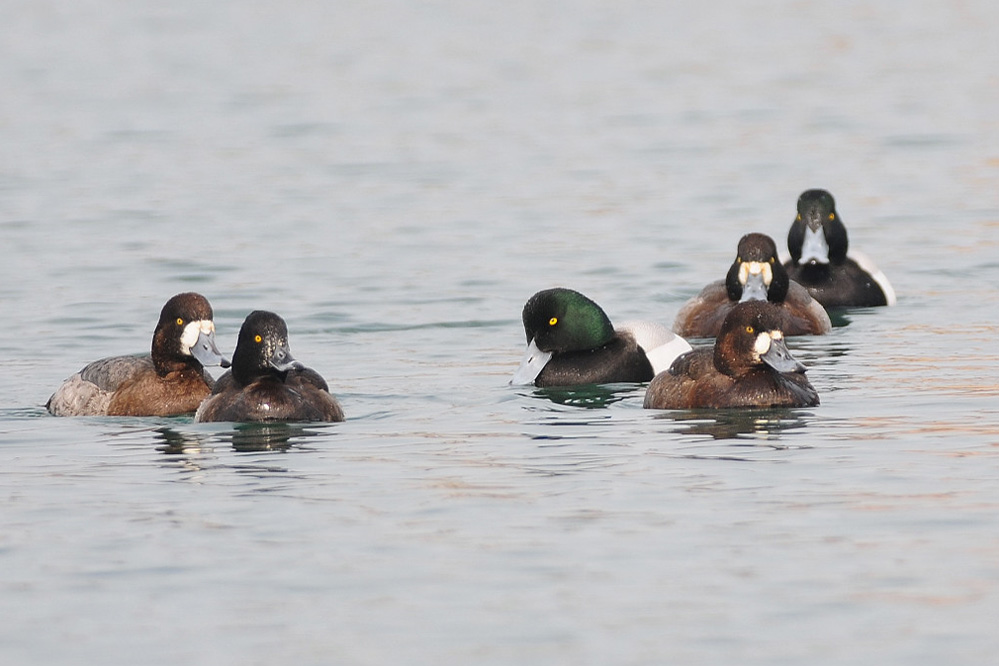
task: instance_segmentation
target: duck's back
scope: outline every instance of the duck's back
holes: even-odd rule
[[[785,335],[812,335],[825,334],[831,331],[831,322],[828,314],[822,304],[812,296],[806,288],[793,280],[789,282],[788,292],[782,305],[783,315],[781,323],[781,329]]]
[[[734,306],[736,302],[730,300],[724,280],[718,280],[708,285],[700,292],[685,303],[678,312],[674,321],[673,330],[676,334],[682,337],[716,337],[725,318]]]
[[[716,337],[720,331],[725,319],[738,302],[730,300],[724,281],[720,280],[708,285],[696,296],[687,301],[678,312],[672,328],[676,334],[685,337]],[[811,335],[828,333],[831,329],[831,322],[825,308],[801,285],[791,280],[785,300],[781,303],[776,303],[782,310],[781,328],[785,335]]]
[[[644,408],[661,409],[677,409],[691,407],[692,396],[699,383],[710,380],[710,375],[715,374],[724,377],[714,369],[712,349],[701,348],[684,354],[677,358],[667,371],[662,372],[655,376],[648,386],[644,401]]]
[[[691,347],[687,341],[673,332],[671,328],[658,322],[643,320],[639,321],[624,321],[617,328],[618,334],[631,336],[644,353],[652,368],[653,376],[664,370],[668,369],[677,357],[691,350]]]
[[[207,371],[190,368],[160,378],[149,354],[109,357],[92,362],[63,382],[46,403],[47,409],[55,416],[169,416],[193,413],[204,398],[209,395],[213,382]]]
[[[148,370],[156,373],[149,354],[141,355],[108,357],[92,362],[63,382],[48,400],[46,407],[55,416],[83,416],[106,415],[113,395],[124,382],[138,373]]]
[[[843,264],[832,266],[827,272],[817,275],[814,267],[788,264],[786,268],[792,280],[799,282],[813,298],[826,307],[860,307],[883,306],[889,304],[889,298],[873,275],[863,268],[851,258],[847,258]]]

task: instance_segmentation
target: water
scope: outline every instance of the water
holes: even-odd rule
[[[999,596],[999,353],[995,350],[999,272],[998,10],[993,2],[645,3],[319,3],[6,2],[0,45],[0,234],[0,313],[8,326],[0,341],[0,652],[3,663],[341,663],[345,664],[992,663]],[[640,387],[544,392],[505,386],[522,353],[521,306],[538,289],[570,285],[604,305],[612,319],[671,319],[683,301],[725,270],[742,233],[762,230],[783,242],[799,192],[813,186],[833,191],[855,247],[874,257],[900,294],[897,308],[850,311],[827,337],[791,340],[823,402],[818,408],[729,414],[642,411]],[[145,349],[162,302],[192,288],[212,299],[221,345],[231,351],[241,319],[253,308],[273,309],[288,320],[293,353],[325,375],[349,415],[345,424],[244,428],[174,419],[51,419],[41,407],[58,382],[93,358]]]

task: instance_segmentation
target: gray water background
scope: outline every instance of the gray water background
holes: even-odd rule
[[[602,2],[147,2],[7,0],[0,29],[0,613],[0,660],[5,664],[512,664],[994,664],[999,610],[999,6],[992,2]],[[520,307],[538,289],[564,284],[590,295],[614,318],[670,321],[683,301],[726,270],[741,234],[762,230],[783,243],[798,193],[811,186],[832,190],[855,247],[875,258],[900,294],[897,307],[848,312],[830,335],[791,341],[823,401],[814,409],[715,414],[642,411],[640,386],[584,392],[542,392],[505,385],[523,350]],[[146,349],[162,302],[184,289],[206,293],[215,307],[220,345],[231,352],[241,320],[253,308],[273,309],[288,321],[294,355],[326,376],[349,416],[345,424],[250,429],[178,419],[51,418],[42,405],[59,382],[91,359]]]

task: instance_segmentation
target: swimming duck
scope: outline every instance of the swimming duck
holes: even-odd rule
[[[150,354],[108,357],[91,363],[65,381],[48,400],[46,407],[55,416],[111,415],[116,416],[170,416],[194,412],[203,399],[210,394],[215,380],[203,369],[205,365],[229,366],[216,347],[212,309],[206,297],[196,293],[181,293],[169,299],[163,307],[154,332]]]
[[[218,380],[212,393],[197,410],[195,421],[203,422],[216,421],[344,421],[344,414],[335,397],[330,394],[327,383],[317,372],[304,366],[292,357],[288,343],[288,333],[285,321],[275,313],[266,311],[254,311],[247,316],[241,327],[232,361],[232,368]]]
[[[805,287],[814,298],[826,307],[873,306],[895,305],[896,299],[894,290],[884,275],[866,256],[856,252],[848,253],[847,231],[836,210],[833,196],[825,190],[811,189],[801,194],[797,203],[797,215],[788,233],[787,242],[791,258],[785,265],[790,277]]]
[[[778,307],[766,301],[747,301],[736,305],[726,318],[713,348],[700,348],[682,355],[664,372],[658,374],[648,386],[644,402],[644,408],[658,409],[799,407],[819,405],[819,397],[805,376],[805,367],[791,356],[786,347],[780,325],[781,317]]]
[[[680,308],[673,326],[674,333],[686,337],[717,337],[726,316],[737,303],[752,300],[768,301],[777,305],[781,313],[781,329],[785,335],[825,334],[831,330],[830,318],[821,304],[811,297],[805,288],[789,279],[787,272],[778,260],[776,243],[769,236],[759,233],[750,233],[740,239],[735,260],[732,264],[725,279],[712,282]]]
[[[528,346],[522,362],[510,384],[533,384],[538,387],[561,386],[596,383],[637,382],[649,381],[659,369],[666,368],[676,356],[690,349],[690,345],[664,326],[650,322],[626,323],[616,330],[600,306],[579,292],[564,288],[555,288],[537,292],[525,304],[522,315]]]

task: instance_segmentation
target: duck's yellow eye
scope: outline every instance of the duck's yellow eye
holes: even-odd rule
[[[184,324],[184,320],[181,318],[177,318],[176,322],[178,326],[182,326]]]
[[[743,261],[741,257],[742,256],[737,256],[736,262],[738,263],[742,263]]]
[[[551,326],[555,326],[558,322],[558,318],[556,317],[552,317],[549,321],[549,325]]]
[[[797,221],[801,221],[802,218],[800,214],[801,213],[797,214],[796,219]]]
[[[835,213],[831,213],[827,216],[830,221],[835,220],[836,217]]]
[[[754,331],[754,327],[752,325],[746,325],[745,330],[748,334],[752,334],[756,331]]]
[[[255,335],[254,339],[256,343],[261,343],[262,341],[262,336],[258,334],[259,335]]]
[[[775,262],[775,257],[770,257],[769,262],[770,264],[774,264]]]

